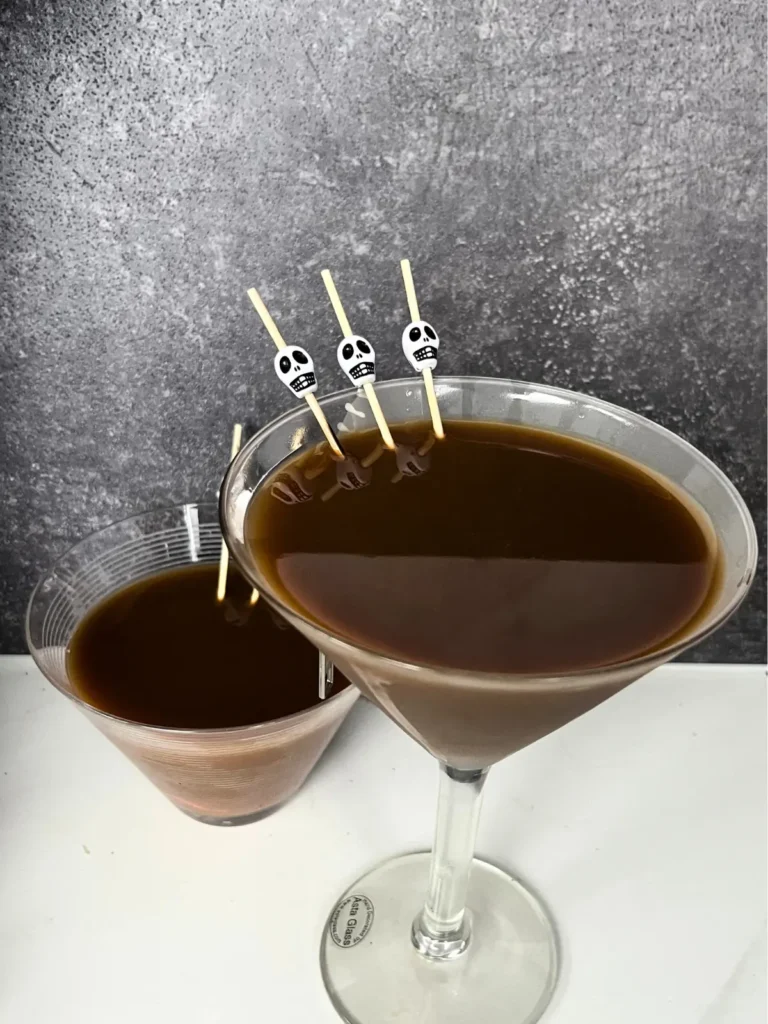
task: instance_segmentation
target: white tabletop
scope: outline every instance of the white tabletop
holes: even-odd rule
[[[361,701],[306,786],[291,803],[263,822],[231,830],[197,824],[173,808],[88,722],[44,681],[27,657],[0,657],[0,1019],[11,1024],[168,1024],[220,1024],[255,1020],[278,1024],[331,1024],[338,1020],[325,996],[318,968],[318,940],[326,915],[342,890],[377,860],[429,845],[438,773],[430,758],[374,708]],[[494,768],[488,784],[477,852],[519,873],[542,893],[559,925],[564,962],[558,992],[544,1019],[547,1024],[754,1024],[765,1021],[766,718],[764,672],[760,667],[676,666],[660,670],[582,718]]]

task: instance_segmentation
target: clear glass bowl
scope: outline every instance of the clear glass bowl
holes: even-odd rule
[[[219,825],[245,824],[266,816],[295,794],[311,771],[359,695],[352,685],[305,711],[257,725],[218,729],[180,729],[143,725],[94,709],[74,693],[66,669],[66,650],[76,626],[90,608],[111,593],[139,579],[186,565],[218,562],[222,538],[215,504],[187,504],[137,515],[96,532],[66,553],[36,586],[29,603],[26,620],[27,644],[36,664],[53,685],[68,698],[183,812],[202,822]]]
[[[654,652],[603,668],[553,676],[507,675],[461,671],[402,661],[338,635],[287,606],[265,577],[245,538],[245,517],[251,498],[269,473],[293,453],[319,445],[324,439],[310,411],[303,406],[274,421],[254,436],[234,459],[221,488],[220,509],[224,533],[234,558],[249,580],[354,683],[441,762],[441,786],[433,853],[398,857],[366,873],[349,888],[331,913],[321,941],[321,967],[328,992],[341,1017],[354,1024],[450,1024],[532,1024],[548,1006],[558,973],[556,931],[537,895],[509,873],[472,857],[483,785],[490,765],[574,719],[717,629],[744,599],[756,568],[757,545],[753,523],[738,492],[720,470],[687,442],[639,415],[582,394],[523,382],[466,377],[435,380],[442,421],[469,420],[518,424],[558,432],[617,452],[657,475],[696,511],[718,549],[721,566],[720,589],[694,624]],[[428,404],[420,378],[377,383],[376,392],[390,427],[416,420],[429,424]],[[343,445],[344,433],[376,427],[366,398],[350,389],[320,400]]]

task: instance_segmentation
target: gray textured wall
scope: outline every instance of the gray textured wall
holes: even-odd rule
[[[718,462],[746,495],[763,536],[765,519],[765,258],[764,5],[761,0],[514,0],[391,2],[289,0],[6,2],[2,10],[2,377],[0,381],[0,626],[3,651],[21,650],[23,605],[37,575],[72,542],[96,527],[145,507],[212,493],[227,453],[232,420],[264,421],[292,403],[271,375],[271,352],[243,290],[258,283],[291,340],[304,341],[318,356],[326,391],[341,384],[333,353],[337,333],[319,275],[324,264],[333,267],[356,328],[377,341],[384,377],[404,374],[397,338],[405,315],[397,260],[412,257],[423,307],[444,337],[441,371],[508,375],[576,387],[636,409],[685,436]],[[765,601],[762,579],[741,614],[693,657],[738,661],[764,660]]]

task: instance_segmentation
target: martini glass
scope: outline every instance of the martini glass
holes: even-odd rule
[[[597,444],[633,460],[697,507],[717,549],[721,568],[719,591],[693,626],[653,653],[605,667],[554,676],[475,673],[406,662],[349,641],[297,613],[275,591],[246,542],[245,517],[250,500],[269,473],[291,455],[322,443],[323,437],[309,410],[302,407],[274,421],[253,437],[234,460],[221,487],[220,512],[224,536],[239,567],[259,590],[382,710],[437,758],[441,772],[433,853],[410,854],[387,861],[358,879],[333,908],[321,940],[321,966],[328,993],[341,1016],[352,1024],[467,1024],[529,1024],[539,1018],[551,998],[558,972],[557,932],[538,896],[507,871],[473,857],[483,786],[491,765],[577,717],[716,630],[745,598],[754,573],[758,548],[753,523],[741,497],[721,471],[684,440],[639,415],[579,393],[516,381],[466,377],[437,379],[436,386],[443,421],[474,420],[536,427]],[[376,385],[377,393],[389,426],[430,419],[422,382],[407,378]],[[367,401],[351,389],[321,400],[328,419],[340,432],[375,428]]]

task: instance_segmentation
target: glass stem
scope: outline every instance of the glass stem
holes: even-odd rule
[[[463,770],[441,763],[438,809],[426,904],[413,922],[412,940],[417,950],[430,959],[444,960],[453,958],[464,952],[470,940],[471,928],[470,916],[465,904],[482,798],[482,792],[488,769]]]

